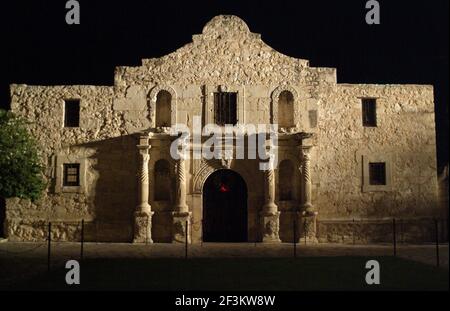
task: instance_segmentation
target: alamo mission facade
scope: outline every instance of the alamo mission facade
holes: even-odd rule
[[[431,239],[429,219],[442,213],[437,203],[436,153],[433,88],[427,85],[337,84],[336,69],[311,67],[307,60],[292,58],[273,50],[238,17],[221,15],[213,18],[189,44],[163,57],[143,60],[140,67],[116,67],[114,86],[43,86],[11,85],[11,110],[31,121],[31,132],[40,142],[48,187],[42,198],[36,202],[15,198],[7,200],[5,231],[10,241],[33,241],[46,239],[47,221],[52,221],[53,239],[75,241],[80,239],[80,220],[85,220],[85,239],[89,241],[134,242],[183,242],[187,236],[192,241],[238,242],[242,241],[275,242],[304,238],[311,242],[372,242],[389,240],[393,217],[402,218],[402,233],[407,241],[425,241]],[[204,124],[278,124],[277,159],[276,168],[264,171],[259,169],[260,159],[241,159],[226,157],[215,159],[173,159],[169,149],[175,137],[170,135],[169,128],[178,123],[192,129],[195,116]],[[189,149],[195,148],[195,142],[188,140]]]

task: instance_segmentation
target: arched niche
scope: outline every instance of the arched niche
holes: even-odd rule
[[[294,116],[294,99],[293,94],[289,91],[285,90],[280,93],[278,100],[278,121],[279,127],[284,128],[286,128],[295,127]]]
[[[280,86],[273,91],[271,95],[271,124],[278,124],[280,128],[285,128],[296,127],[300,120],[298,98],[299,98],[298,93],[294,87],[288,86]]]
[[[149,113],[150,119],[151,127],[169,127],[176,124],[177,102],[177,95],[174,89],[167,85],[157,85],[150,91],[149,95],[150,115]]]
[[[161,90],[157,95],[156,105],[155,118],[155,127],[170,127],[171,125],[171,104],[172,98],[171,94],[167,91],[165,90]]]

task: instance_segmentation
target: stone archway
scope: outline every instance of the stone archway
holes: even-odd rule
[[[247,199],[248,196],[246,183],[242,177],[234,171],[229,169],[220,169],[209,175],[203,186],[203,224],[202,233],[203,241],[208,242],[244,242],[248,241],[248,222]]]

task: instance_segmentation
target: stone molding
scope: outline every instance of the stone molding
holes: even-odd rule
[[[294,121],[295,125],[300,123],[300,118],[299,113],[300,109],[299,104],[299,96],[297,91],[293,86],[287,85],[285,86],[279,86],[277,87],[272,91],[270,96],[271,100],[271,120],[270,120],[272,124],[278,124],[278,102],[280,94],[284,91],[289,91],[293,96],[293,100],[294,108],[293,106],[294,116]]]
[[[55,193],[87,193],[86,177],[87,159],[82,157],[77,157],[74,153],[69,155],[56,155],[56,170],[55,175],[56,179],[55,186]],[[63,184],[64,164],[73,164],[80,164],[79,173],[79,186],[64,186]]]
[[[203,190],[203,186],[207,178],[213,173],[218,170],[223,169],[229,169],[234,171],[240,175],[244,180],[248,187],[249,185],[249,178],[250,174],[247,169],[243,167],[236,170],[233,166],[234,160],[220,159],[214,159],[212,160],[194,160],[194,168],[192,180],[193,184],[193,194],[201,194]]]
[[[236,113],[237,119],[237,125],[241,124],[245,124],[245,87],[237,85],[213,85],[209,84],[203,86],[203,95],[205,106],[204,125],[209,124],[215,124],[214,96],[214,92],[233,92],[237,93]]]
[[[388,191],[392,191],[392,167],[393,163],[392,159],[392,155],[388,153],[373,153],[369,154],[362,154],[362,191],[365,192]],[[386,185],[370,185],[369,176],[369,162],[384,162],[386,171]]]
[[[148,95],[150,108],[150,119],[152,129],[156,126],[156,121],[155,116],[156,110],[157,96],[159,92],[163,90],[169,92],[171,96],[171,125],[175,125],[177,122],[177,94],[175,90],[170,86],[166,84],[159,84],[152,88]]]

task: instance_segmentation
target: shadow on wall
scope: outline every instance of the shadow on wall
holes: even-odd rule
[[[85,240],[89,241],[108,242],[128,242],[132,241],[133,235],[133,226],[134,222],[133,215],[137,202],[137,153],[136,149],[137,141],[136,137],[132,135],[126,135],[101,141],[84,144],[77,146],[96,150],[94,154],[89,157],[86,172],[87,192],[91,196],[88,201],[90,206],[89,210],[90,214],[94,216],[94,222],[86,222],[85,227]]]
[[[137,137],[133,135],[127,135],[114,138],[72,146],[96,151],[87,158],[86,178],[87,182],[88,206],[87,214],[93,216],[93,221],[85,223],[85,240],[95,242],[131,242],[133,238],[134,210],[138,203],[137,189],[138,185],[137,174],[138,166]],[[317,226],[317,234],[320,241],[347,242],[380,242],[391,240],[392,220],[388,217],[396,217],[399,221],[399,231],[405,241],[434,240],[434,229],[433,224],[429,219],[407,220],[407,218],[431,215],[426,203],[421,205],[416,201],[405,197],[399,206],[392,206],[393,194],[389,196],[384,193],[378,193],[373,195],[371,208],[367,208],[363,218],[375,218],[381,216],[388,218],[381,221],[371,222],[333,221],[319,218]],[[249,242],[259,240],[260,229],[258,212],[263,204],[264,193],[262,188],[254,185],[263,185],[263,175],[258,173],[258,162],[236,161],[231,168],[248,178],[248,213],[249,221],[248,236]],[[154,242],[170,242],[171,238],[170,230],[172,226],[170,214],[171,204],[169,199],[167,204],[158,208],[158,204],[154,204],[155,212],[153,223]],[[292,211],[294,206],[298,206],[298,202],[293,202],[293,206],[286,209],[281,208],[280,225],[280,236],[283,242],[291,242],[293,237],[293,222]],[[3,224],[5,216],[5,200],[0,198],[0,225],[3,233]],[[423,212],[412,215],[405,206],[423,206]],[[356,206],[360,201],[352,203],[352,198],[348,198],[346,206]],[[448,219],[447,226],[440,224],[440,228],[448,228]],[[300,236],[299,223],[296,231]],[[75,240],[80,237],[77,232]]]

